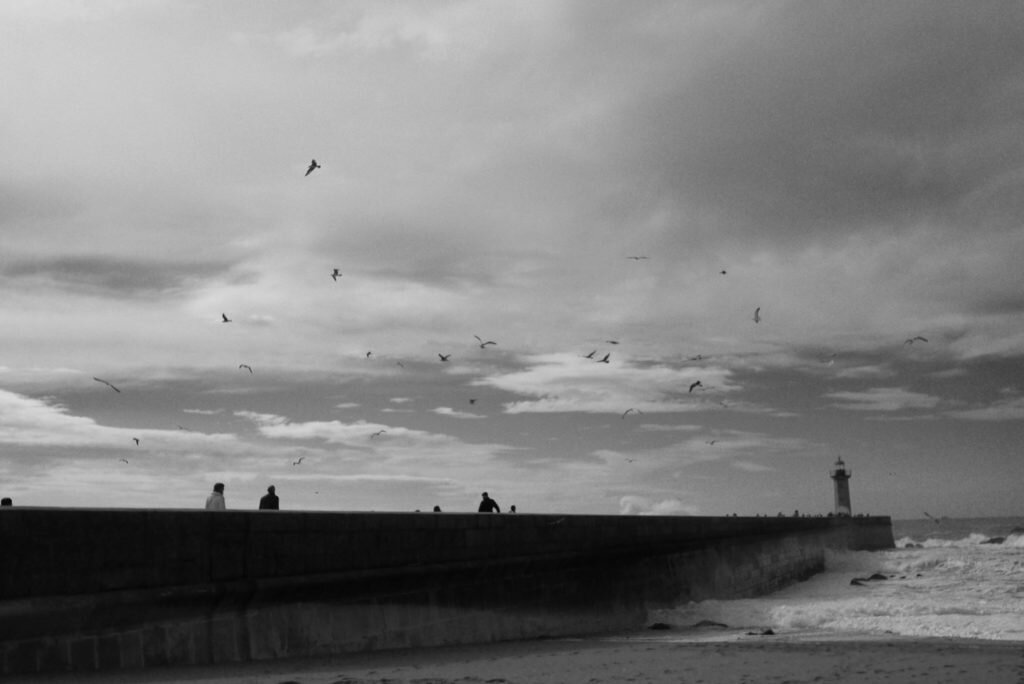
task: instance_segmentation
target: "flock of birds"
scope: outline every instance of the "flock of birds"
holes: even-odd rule
[[[596,349],[582,357],[599,363],[610,364],[611,351],[598,358]],[[490,346],[498,346],[495,340],[486,340],[478,335],[473,335],[480,349],[486,349]],[[917,334],[904,340],[904,346],[922,342],[927,343],[928,339]],[[121,389],[105,379],[93,376],[93,380],[105,385],[115,392],[121,393]],[[322,167],[316,159],[312,159],[305,172],[306,177]],[[689,384],[688,393],[692,394],[695,389],[708,389],[699,379]],[[760,306],[754,309],[752,319],[755,324],[760,324],[762,319]],[[624,420],[629,414],[644,415],[639,409],[629,408],[619,416]],[[339,268],[334,268],[328,275],[336,282],[343,275]],[[629,255],[627,259],[639,262],[649,260],[649,255]],[[437,353],[440,362],[445,363],[451,359],[452,353]],[[238,369],[254,374],[251,364],[240,363]],[[226,324],[234,322],[225,311],[221,313],[221,322]],[[388,430],[381,429],[369,435],[371,439],[383,436]],[[831,366],[835,361],[836,353],[831,353],[826,359],[827,364]],[[689,358],[693,361],[703,361],[705,357],[699,354]],[[291,464],[298,467],[305,458],[301,456]],[[604,342],[611,345],[618,345],[620,341],[609,339]],[[138,447],[142,441],[136,437],[131,438]],[[366,351],[366,359],[372,358],[374,352]],[[718,274],[727,276],[727,270],[721,269]],[[713,445],[719,440],[708,440],[706,444]],[[469,404],[476,404],[476,398],[469,398]],[[726,402],[720,401],[721,406],[729,407]],[[404,368],[404,364],[400,360],[397,365]],[[128,463],[128,459],[120,458],[124,463]],[[631,462],[635,459],[626,459]],[[178,425],[179,429],[185,429]]]

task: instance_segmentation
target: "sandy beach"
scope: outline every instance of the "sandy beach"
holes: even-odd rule
[[[1024,679],[1024,643],[950,639],[868,638],[854,640],[813,637],[758,636],[725,632],[703,635],[637,633],[594,638],[550,640],[362,654],[336,658],[209,667],[51,677],[19,680],[29,682],[124,682],[214,684],[608,684],[624,682],[666,684],[872,682],[929,684],[979,682],[990,684],[1020,684]]]

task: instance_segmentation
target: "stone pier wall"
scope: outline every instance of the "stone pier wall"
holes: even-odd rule
[[[752,596],[768,593],[823,569],[826,547],[873,550],[893,547],[889,518],[743,518],[407,513],[353,513],[11,508],[0,512],[0,607],[0,674],[85,671],[313,656],[382,649],[483,642],[619,630],[643,625],[647,609],[704,599]]]

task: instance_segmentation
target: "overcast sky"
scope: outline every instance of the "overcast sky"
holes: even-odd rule
[[[285,509],[474,511],[482,490],[522,512],[700,514],[827,513],[834,506],[829,470],[840,456],[852,469],[853,511],[906,517],[1019,514],[1024,457],[1024,6],[1018,1],[504,2],[41,2],[0,2],[0,487],[17,505],[201,507],[214,481],[225,482],[228,508],[254,508],[267,485],[275,484]]]

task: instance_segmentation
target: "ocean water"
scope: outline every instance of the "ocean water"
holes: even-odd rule
[[[990,518],[982,519],[901,520],[892,522],[896,549],[884,551],[827,553],[825,572],[769,596],[752,599],[696,601],[670,610],[652,611],[651,620],[672,625],[676,633],[705,620],[727,625],[732,630],[762,631],[770,628],[776,635],[827,637],[856,637],[894,635],[913,637],[947,637],[1024,642],[1024,518]],[[853,578],[866,578],[876,572],[888,579],[863,582],[863,587],[850,584]],[[999,536],[1006,539],[1000,544],[983,543]]]

